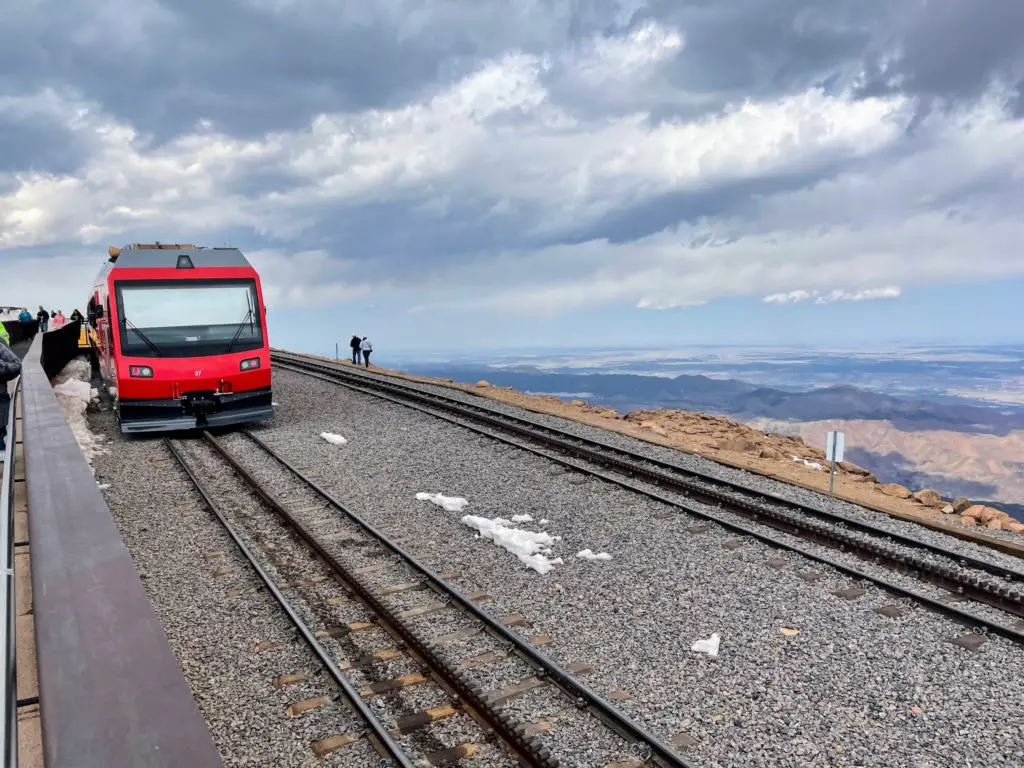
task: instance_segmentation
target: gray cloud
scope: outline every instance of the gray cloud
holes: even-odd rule
[[[268,131],[302,128],[317,111],[351,111],[398,106],[443,82],[463,76],[483,60],[513,48],[538,52],[588,34],[628,23],[632,0],[532,0],[512,5],[496,0],[480,0],[469,5],[453,0],[383,0],[377,3],[333,3],[322,0],[276,3],[242,0],[144,0],[138,4],[117,0],[104,5],[67,7],[53,0],[21,5],[0,29],[0,70],[22,89],[67,82],[161,141],[192,128],[200,116],[234,135],[252,137]]]
[[[1016,84],[1024,73],[1024,4],[1006,0],[928,0],[909,7],[903,14],[893,32],[876,40],[869,63],[869,76],[862,89],[871,93],[896,90],[922,97],[926,106],[936,99],[956,102],[977,97],[990,86],[994,78],[1005,78]]]
[[[145,239],[230,242],[261,254],[284,302],[321,302],[380,289],[424,307],[423,292],[454,293],[470,304],[543,309],[626,302],[647,307],[687,306],[723,296],[846,291],[852,296],[910,279],[959,279],[964,267],[942,240],[926,236],[930,225],[987,274],[1004,274],[1021,184],[1011,173],[1024,158],[1017,117],[1024,117],[1024,6],[1007,1],[903,3],[875,0],[534,0],[511,5],[495,0],[396,0],[339,6],[324,0],[113,0],[64,6],[45,0],[14,3],[0,32],[0,254],[13,260],[96,259],[106,244]],[[1002,78],[1009,114],[996,113],[986,98]],[[934,260],[911,237],[936,246]]]

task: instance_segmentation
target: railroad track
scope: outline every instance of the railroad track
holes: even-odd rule
[[[554,461],[572,470],[594,476],[662,502],[686,514],[828,566],[857,581],[870,583],[902,598],[909,598],[974,630],[960,642],[973,645],[990,632],[1024,645],[1024,570],[954,550],[862,520],[768,494],[732,482],[690,471],[625,449],[575,435],[561,429],[381,377],[375,377],[294,355],[274,352],[274,367],[307,375],[412,408]],[[880,566],[946,590],[946,596],[937,598],[852,563],[806,548],[806,542]],[[970,601],[994,610],[983,615],[961,606]],[[842,595],[854,600],[864,592],[855,586]]]
[[[169,450],[327,672],[322,695],[292,705],[300,712],[344,699],[350,711],[339,730],[312,741],[313,752],[322,757],[366,738],[388,766],[443,765],[486,755],[486,765],[494,765],[496,753],[511,765],[556,768],[560,755],[547,744],[559,745],[564,758],[579,758],[576,752],[566,754],[560,727],[604,744],[603,753],[616,755],[605,763],[623,768],[646,765],[683,768],[691,764],[623,714],[511,629],[520,617],[498,621],[477,605],[489,597],[479,592],[467,596],[353,512],[252,433],[242,432],[221,440],[205,432],[202,440],[166,441]],[[536,696],[546,697],[547,719],[538,721],[528,716]],[[371,634],[385,637],[369,644],[377,651],[366,653],[355,639]],[[278,678],[282,684],[310,679],[308,673],[291,673]],[[409,711],[414,702],[430,701],[430,706]],[[339,610],[348,618],[339,624]]]

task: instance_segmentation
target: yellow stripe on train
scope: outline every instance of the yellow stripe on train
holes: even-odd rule
[[[96,338],[95,330],[83,325],[81,329],[78,347],[81,349],[86,349],[90,348],[90,338],[94,341]]]

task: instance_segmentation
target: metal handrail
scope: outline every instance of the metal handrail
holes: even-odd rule
[[[16,406],[21,388],[20,377],[10,404],[6,453],[4,459],[2,484],[0,488],[0,555],[3,559],[0,571],[3,575],[3,586],[0,590],[0,606],[3,620],[0,620],[0,650],[3,654],[4,672],[2,684],[4,713],[2,729],[3,768],[18,768],[16,647],[15,640],[16,605],[14,562],[14,484],[17,431]]]

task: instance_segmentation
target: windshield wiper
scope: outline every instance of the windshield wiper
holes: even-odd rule
[[[244,329],[247,322],[249,323],[251,333],[254,333],[253,322],[255,315],[251,305],[250,305],[245,317],[240,321],[233,337],[227,348],[225,354],[232,352],[233,349],[239,338],[241,333]]]
[[[163,351],[145,334],[141,330],[125,317],[124,321],[127,327],[134,331],[142,341],[148,345],[157,356],[163,356]]]

